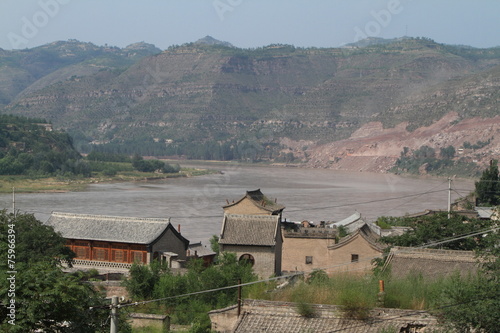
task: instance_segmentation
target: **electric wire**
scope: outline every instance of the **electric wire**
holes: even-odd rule
[[[299,208],[295,209],[287,210],[287,212],[301,212],[305,211],[326,209],[347,207],[374,203],[397,200],[401,199],[418,197],[425,194],[428,194],[448,191],[448,189],[444,189],[440,190],[428,191],[412,194],[396,197],[387,198],[370,200],[366,201],[358,202],[336,205],[315,207],[311,208]],[[193,216],[170,216],[171,219],[180,218],[220,218],[222,215],[204,215],[202,216],[198,215]],[[30,213],[36,213],[48,215],[52,214],[52,212],[49,212],[37,210],[25,210],[25,212]]]
[[[498,228],[490,228],[482,230],[451,237],[446,238],[439,241],[433,241],[419,246],[413,247],[403,250],[399,250],[400,253],[408,253],[415,249],[421,249],[439,245],[447,243],[474,236],[481,235],[494,231],[498,230]],[[328,271],[331,269],[346,266],[363,262],[371,261],[375,259],[380,258],[384,259],[391,254],[390,253],[386,253],[381,256],[375,256],[362,259],[355,262],[348,262],[327,266],[320,268],[313,269],[305,272],[305,273],[309,273],[315,270],[323,270]],[[351,269],[348,271],[358,270],[362,270],[366,267],[360,267],[356,269]]]
[[[389,212],[407,204],[412,201],[411,199],[397,206],[383,212],[382,215],[383,215]],[[445,183],[449,181],[447,180],[429,189],[428,191],[434,190],[436,188],[443,185]],[[418,196],[417,197],[417,198],[421,196],[421,195],[428,194],[425,192]]]

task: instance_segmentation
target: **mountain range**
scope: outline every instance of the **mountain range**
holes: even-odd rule
[[[483,165],[500,154],[500,111],[500,48],[477,49],[470,47],[439,44],[427,38],[372,39],[340,48],[299,48],[289,45],[276,44],[253,49],[241,49],[208,36],[198,41],[162,50],[143,42],[121,48],[95,45],[74,40],[53,43],[30,49],[9,51],[0,49],[0,113],[42,118],[71,134],[80,150],[110,147],[117,149],[155,143],[166,149],[158,154],[220,159],[243,158],[282,162],[299,161],[308,166],[367,171],[386,171],[392,167],[405,147],[412,152],[425,145],[438,149],[449,145],[454,146],[462,157]],[[465,143],[486,142],[490,144],[473,151],[461,149]]]

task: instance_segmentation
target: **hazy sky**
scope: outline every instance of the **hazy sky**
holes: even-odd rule
[[[172,45],[195,41],[207,35],[229,42],[238,47],[257,47],[277,43],[290,44],[303,47],[336,47],[368,36],[387,38],[400,37],[406,35],[414,37],[429,37],[440,43],[471,45],[477,47],[500,46],[500,1],[496,0],[141,0],[0,0],[0,48],[9,49],[29,48],[59,40],[75,39],[100,45],[106,44],[122,47],[135,42],[144,41],[163,49]]]

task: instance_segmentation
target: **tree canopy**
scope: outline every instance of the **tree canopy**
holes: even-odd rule
[[[500,180],[499,173],[498,164],[496,160],[492,160],[489,167],[481,174],[480,180],[475,183],[475,188],[477,199],[477,204],[481,205],[490,206],[495,206],[500,204]]]
[[[401,218],[405,222],[398,223],[412,228],[403,234],[398,236],[388,236],[380,238],[382,242],[395,246],[415,247],[434,242],[467,234],[486,229],[490,226],[490,222],[479,220],[470,220],[463,216],[452,213],[449,219],[446,211],[432,215],[415,218]],[[476,239],[471,237],[458,240],[439,245],[440,248],[455,250],[476,250],[485,246],[480,239]]]
[[[217,264],[205,268],[201,260],[190,260],[188,270],[184,275],[174,273],[157,263],[147,266],[133,265],[130,271],[130,276],[124,283],[130,295],[136,300],[141,300],[154,298],[159,299],[190,293],[236,285],[240,278],[243,283],[249,282],[257,278],[253,273],[251,266],[244,262],[238,261],[234,253],[223,253],[219,255]],[[194,323],[202,328],[200,331],[204,331],[209,328],[210,323],[207,312],[215,308],[221,308],[235,303],[237,299],[237,289],[233,288],[186,297],[166,299],[156,303],[167,309],[175,323],[182,324]]]

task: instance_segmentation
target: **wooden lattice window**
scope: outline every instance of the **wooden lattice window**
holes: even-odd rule
[[[76,259],[89,259],[88,252],[88,248],[84,247],[75,247],[74,251],[76,255]]]
[[[118,262],[127,262],[127,252],[122,250],[113,250],[113,261]]]
[[[106,249],[98,248],[94,250],[94,259],[100,261],[107,261],[108,259],[107,253],[108,255],[108,253]]]
[[[144,262],[146,261],[142,258],[144,257],[144,252],[136,251],[132,251],[131,254],[133,262],[145,263]]]

